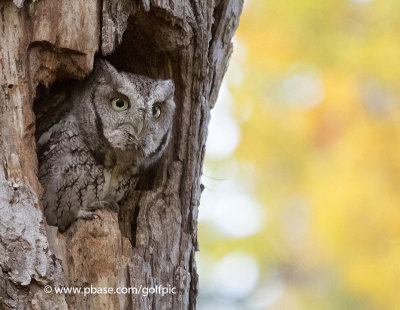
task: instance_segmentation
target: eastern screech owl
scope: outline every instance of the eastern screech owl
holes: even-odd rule
[[[154,80],[148,77],[125,72],[119,72],[107,61],[100,59],[96,61],[93,73],[69,92],[62,92],[47,99],[42,103],[47,110],[37,115],[37,146],[39,165],[39,179],[44,189],[43,198],[44,211],[48,224],[58,226],[62,231],[77,218],[93,218],[95,209],[105,207],[118,208],[118,203],[136,183],[139,171],[155,163],[162,155],[170,139],[171,135],[175,105],[174,100],[174,83],[170,80]]]

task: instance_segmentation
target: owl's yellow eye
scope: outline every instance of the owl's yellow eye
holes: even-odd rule
[[[128,109],[129,105],[127,101],[121,98],[115,98],[111,100],[111,102],[113,110],[118,111],[124,111]]]
[[[160,117],[161,113],[161,108],[159,104],[157,103],[155,103],[152,108],[152,113],[153,117],[157,119],[158,118]]]

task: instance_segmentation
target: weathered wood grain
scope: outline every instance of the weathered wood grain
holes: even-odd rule
[[[214,106],[232,49],[231,39],[238,24],[243,0],[210,1],[146,0],[139,1],[83,0],[60,1],[42,0],[25,2],[21,0],[0,0],[0,309],[195,309],[198,286],[195,258],[197,247],[197,211],[201,192],[200,183],[210,109]],[[35,120],[32,108],[37,84],[49,85],[56,80],[67,78],[84,78],[91,70],[96,52],[106,57],[121,70],[144,74],[156,78],[171,78],[175,81],[177,106],[172,143],[160,163],[142,176],[137,188],[122,205],[118,215],[106,210],[98,210],[100,218],[92,221],[76,221],[66,232],[60,233],[55,227],[46,226],[40,204],[41,187],[38,181],[34,136]],[[140,296],[136,295],[66,295],[44,294],[44,285],[97,286],[106,287],[147,287],[159,285],[176,287],[176,294]]]

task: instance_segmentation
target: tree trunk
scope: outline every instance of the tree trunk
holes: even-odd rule
[[[237,26],[242,6],[242,0],[209,1],[149,0],[73,0],[67,1],[45,0],[0,0],[0,302],[0,309],[195,309],[198,284],[195,261],[197,214],[201,189],[200,182],[210,110],[214,104],[232,49],[231,39]],[[48,86],[57,80],[69,78],[80,79],[90,74],[96,52],[105,57],[119,69],[158,78],[172,78],[176,84],[175,100],[177,105],[173,137],[168,151],[155,168],[145,172],[134,191],[122,204],[118,215],[107,210],[98,210],[99,218],[91,221],[78,220],[63,233],[46,224],[40,201],[42,189],[37,177],[37,159],[35,149],[35,118],[33,107],[37,85],[42,84]],[[171,290],[165,294],[122,294],[55,294],[55,287],[129,288],[155,288],[160,285]]]

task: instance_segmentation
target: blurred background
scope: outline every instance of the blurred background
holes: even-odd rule
[[[382,310],[400,310],[400,0],[245,0],[245,6],[234,42],[234,53],[215,108],[212,112],[203,180],[205,186],[199,210],[199,235],[200,251],[197,255],[200,283],[199,310],[250,310],[254,309],[305,310],[321,309]]]

